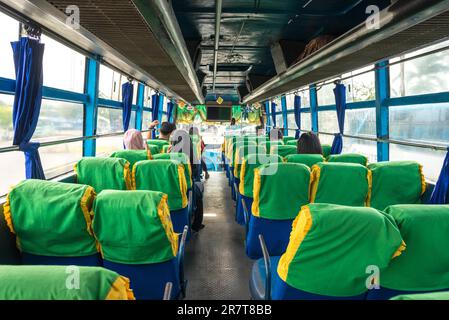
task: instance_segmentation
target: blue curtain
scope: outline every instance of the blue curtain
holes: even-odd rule
[[[339,133],[335,137],[332,145],[331,154],[341,154],[343,147],[343,138],[342,136],[344,132],[345,117],[346,107],[346,87],[342,84],[338,83],[335,88],[334,92],[336,103],[337,116],[339,128]]]
[[[40,179],[45,180],[45,177],[38,150],[40,144],[30,142],[37,126],[42,100],[43,74],[43,57],[45,45],[38,40],[22,37],[20,41],[11,43],[13,52],[15,68],[16,78],[15,97],[13,107],[13,124],[14,132],[13,145],[19,146],[20,150],[24,152],[25,156],[26,176],[27,179]]]
[[[152,97],[152,121],[158,120],[159,118],[159,96],[158,94],[154,94]],[[152,133],[152,138],[155,139],[156,137],[156,132],[154,129]]]
[[[159,104],[158,111],[158,118],[159,122],[162,122],[163,113],[164,103],[164,96],[161,94],[160,93],[158,100],[159,98],[158,103]]]
[[[275,102],[272,102],[271,105],[271,111],[272,123],[272,127],[275,128],[276,128],[277,124],[276,123],[276,108],[277,106]]]
[[[294,102],[294,108],[295,120],[297,127],[295,138],[298,139],[300,138],[301,128],[301,97],[297,95],[295,95]]]
[[[449,147],[448,149],[448,154],[446,155],[440,175],[430,199],[429,204],[449,204]]]
[[[167,114],[168,122],[172,122],[173,120],[174,103],[171,100],[169,103],[168,101],[167,108]]]
[[[131,82],[127,82],[122,85],[122,91],[123,113],[123,122],[124,132],[128,131],[130,123],[132,108],[134,90],[134,86]]]

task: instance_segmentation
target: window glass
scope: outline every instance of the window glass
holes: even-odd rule
[[[132,111],[131,114],[130,120],[129,129],[136,129],[136,111]]]
[[[283,118],[282,114],[278,114],[277,116],[276,114],[276,127],[278,128],[282,128],[284,127]]]
[[[332,145],[334,138],[334,136],[332,135],[323,134],[319,134],[319,138],[322,145]]]
[[[319,131],[321,132],[332,133],[338,133],[339,131],[337,116],[337,115],[336,111],[330,110],[332,111],[324,111],[318,112]]]
[[[15,151],[16,152],[0,153],[1,178],[0,181],[0,197],[6,194],[9,192],[10,188],[17,184],[21,181],[25,179],[25,160],[23,152]]]
[[[84,92],[85,66],[86,58],[81,54],[58,42],[42,34],[41,42],[45,44],[45,48],[43,60],[44,86],[52,87],[64,90],[76,92],[80,93]]]
[[[72,143],[68,143],[45,147],[41,147],[39,150],[40,156],[46,177],[47,179],[51,179],[55,177],[66,173],[72,171],[76,162],[82,158],[83,152],[83,142],[74,142]]]
[[[143,115],[142,117],[143,121],[142,126],[142,130],[148,130],[149,125],[152,121],[152,116],[151,112],[147,111],[143,111]]]
[[[11,44],[14,41],[18,41],[19,37],[19,22],[4,14],[0,11],[0,26],[1,30],[0,45],[1,58],[0,59],[0,77],[12,79],[15,79],[15,73],[13,55]]]
[[[443,151],[435,151],[430,149],[420,148],[405,146],[394,144],[390,144],[390,161],[416,161],[423,166],[423,172],[427,180],[433,182],[437,181],[447,152]]]
[[[368,140],[348,138],[344,137],[343,140],[343,148],[342,153],[355,153],[363,155],[368,158],[369,163],[377,162],[377,142]]]
[[[113,152],[121,150],[123,150],[124,146],[123,143],[123,136],[118,136],[101,138],[96,140],[96,152],[97,156],[102,157],[106,157],[110,156]]]
[[[137,100],[138,90],[139,84],[138,82],[134,82],[133,85],[134,85],[133,90],[133,104],[136,105],[137,105]]]
[[[317,86],[318,105],[321,106],[335,105],[335,96],[333,91],[335,87],[335,83],[330,83],[323,86]]]
[[[435,93],[449,91],[449,83],[447,80],[447,75],[449,72],[449,50],[447,50],[394,65],[390,66],[391,97],[402,97],[411,95],[415,95]],[[402,56],[391,61],[396,62],[402,59],[412,57],[422,53],[430,51],[449,45],[449,40]]]
[[[376,136],[376,112],[374,108],[368,109],[347,110],[345,118],[345,133],[347,134],[361,136]]]
[[[10,95],[6,95],[0,94],[0,147],[7,147],[12,145],[13,135],[12,112],[12,108],[14,101],[14,96]]]
[[[301,89],[301,90],[298,94],[300,97],[301,95],[301,108],[310,108],[310,91],[309,89],[305,90]]]
[[[127,80],[128,78],[104,65],[101,65],[100,68],[99,94],[100,98],[118,101],[122,101],[122,86]]]
[[[302,112],[301,115],[301,129],[306,131],[310,131],[312,130],[311,119],[311,115],[310,113],[306,113]]]
[[[286,94],[287,110],[294,110],[294,105],[295,95],[293,94],[288,94],[287,96]]]
[[[295,132],[291,130],[296,130],[297,128],[296,122],[295,119],[295,114],[293,113],[289,113],[287,118],[288,122],[288,127],[289,131],[293,132]]]
[[[347,99],[347,103],[364,101],[375,100],[375,75],[374,71],[366,73],[354,77],[352,76],[363,72],[373,68],[373,65],[365,68],[353,71],[353,72],[343,75],[343,79],[351,76],[353,77],[342,81],[342,82],[346,87]]]
[[[83,136],[83,105],[65,102],[47,100],[43,100],[36,130],[32,139],[35,141],[43,142],[48,141],[53,141]]]
[[[276,112],[282,112],[282,104],[281,97],[277,97],[272,101],[276,103]],[[271,112],[271,104],[270,106],[270,114]]]
[[[440,104],[393,107],[390,108],[390,136],[393,139],[408,140],[418,141],[431,144],[449,144],[449,103],[442,103]]]
[[[116,133],[123,132],[123,117],[122,110],[118,109],[105,108],[101,107],[98,110],[97,134],[100,135],[112,133]]]

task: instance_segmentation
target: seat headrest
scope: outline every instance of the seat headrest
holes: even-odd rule
[[[358,164],[365,166],[367,165],[368,161],[367,157],[364,156],[359,154],[343,154],[339,155],[330,155],[326,161],[330,162],[353,163]]]
[[[111,156],[111,158],[120,158],[124,159],[130,163],[130,167],[134,166],[135,163],[139,161],[150,160],[152,159],[152,155],[150,150],[146,150],[122,150],[114,152]]]
[[[299,163],[304,164],[311,168],[316,164],[325,161],[324,157],[320,154],[293,154],[286,157],[285,158],[286,162],[293,163]]]

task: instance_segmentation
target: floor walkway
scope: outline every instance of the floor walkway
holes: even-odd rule
[[[205,184],[204,205],[204,211],[205,215],[204,222],[206,226],[200,233],[193,236],[186,248],[186,279],[188,280],[187,295],[186,300],[246,300],[250,297],[248,284],[252,261],[246,257],[244,249],[244,227],[238,225],[235,221],[235,210],[234,203],[231,199],[231,193],[225,173],[214,173]]]

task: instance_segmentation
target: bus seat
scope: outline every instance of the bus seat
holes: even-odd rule
[[[158,154],[153,157],[153,160],[173,160],[177,161],[183,165],[187,183],[187,190],[191,190],[193,182],[192,181],[192,171],[190,161],[185,153],[165,153],[163,154]]]
[[[339,163],[318,163],[312,167],[311,190],[310,203],[326,203],[351,206],[365,206],[369,195],[371,179],[371,172],[365,167],[359,164]]]
[[[270,298],[274,300],[345,299],[358,300],[366,298],[367,267],[375,265],[382,271],[386,269],[392,258],[398,255],[404,248],[404,243],[394,219],[384,213],[373,208],[363,207],[351,207],[327,204],[310,204],[303,207],[294,222],[287,249],[280,258],[269,256],[263,240],[261,243],[264,254],[264,259],[257,261],[253,268],[250,286],[252,297],[258,299]],[[267,275],[272,275],[271,283],[264,284],[259,282],[267,279]],[[265,272],[265,278],[257,274],[257,268],[260,275]],[[266,293],[261,297],[260,292]],[[259,288],[256,292],[253,288]],[[259,289],[264,286],[264,290]]]
[[[92,187],[85,185],[63,183],[38,180],[25,180],[11,190],[4,205],[4,216],[10,231],[16,235],[17,245],[21,253],[23,264],[42,265],[72,265],[95,266],[101,265],[95,239],[91,227],[91,220],[93,215],[92,206],[96,194]]]
[[[150,152],[152,156],[156,155],[160,153],[161,153],[160,148],[159,146],[150,144],[147,144],[148,148],[148,149]]]
[[[280,255],[286,250],[293,221],[299,212],[301,207],[309,202],[310,169],[306,166],[301,164],[287,163],[274,163],[264,165],[254,170],[254,200],[252,206],[252,215],[249,220],[248,229],[248,233],[246,239],[246,253],[249,258],[256,259],[262,257],[262,252],[259,241],[259,234],[263,235],[270,255]]]
[[[286,162],[291,163],[300,163],[306,165],[310,168],[314,167],[312,166],[314,165],[325,161],[324,157],[320,154],[294,154],[286,157],[285,158]]]
[[[449,205],[394,205],[387,208],[385,212],[395,219],[406,245],[406,250],[399,256],[393,260],[387,269],[383,271],[380,277],[380,289],[369,291],[368,298],[373,300],[386,299],[399,295],[449,290],[449,253],[445,245],[449,240]]]
[[[75,165],[76,183],[92,186],[97,193],[107,189],[118,190],[131,190],[132,188],[130,163],[124,159],[116,158],[83,158]]]
[[[417,294],[407,294],[396,296],[390,299],[390,300],[394,300],[398,301],[403,300],[413,300],[417,301],[430,300],[439,300],[437,301],[449,300],[449,291],[442,291],[440,292],[436,292]]]
[[[150,160],[152,159],[152,155],[150,150],[146,150],[122,150],[114,152],[111,156],[113,158],[119,158],[124,159],[130,163],[130,165],[131,169],[134,165],[134,164],[140,161]]]
[[[285,145],[289,142],[291,141],[295,141],[296,143],[297,139],[295,137],[285,136],[287,137],[283,137],[283,142]]]
[[[162,153],[163,151],[163,146],[169,145],[169,142],[165,140],[157,139],[150,139],[148,140],[147,141],[147,145],[156,146],[158,147],[158,152],[154,153],[155,154]]]
[[[168,153],[168,151],[170,147],[170,145],[163,145],[162,148],[162,154],[164,154]]]
[[[332,147],[331,145],[322,145],[323,156],[326,158],[328,158],[330,156]]]
[[[135,300],[133,292],[130,288],[130,283],[129,279],[121,276],[115,272],[99,267],[48,266],[0,266],[0,300]],[[72,275],[73,281],[69,282]],[[81,279],[78,284],[77,279]]]
[[[287,141],[285,144],[285,145],[290,146],[295,146],[296,148],[298,141],[299,140],[289,140],[291,141]]]
[[[162,300],[165,286],[167,282],[173,282],[173,298],[179,297],[181,290],[181,273],[179,261],[179,237],[173,229],[166,195],[161,192],[149,191],[134,191],[130,192],[107,190],[99,194],[94,203],[95,217],[93,223],[93,230],[100,245],[105,267],[127,277],[131,280],[136,298],[140,300],[150,300],[155,299]]]
[[[376,209],[383,210],[391,205],[402,204],[421,204],[421,196],[425,193],[426,187],[425,177],[422,172],[422,166],[413,161],[396,161],[394,162],[383,162],[370,164],[368,167],[372,172],[372,189],[370,205]]]
[[[327,159],[328,162],[350,163],[361,164],[359,165],[367,166],[368,162],[368,158],[363,155],[357,154],[343,154],[339,155],[330,155]]]
[[[152,160],[148,161],[137,162],[133,169],[132,176],[133,183],[136,190],[144,190],[164,192],[168,197],[168,205],[170,209],[174,230],[178,233],[182,233],[185,225],[190,226],[190,219],[187,194],[187,183],[184,170],[184,166],[179,162],[172,160]]]
[[[297,147],[293,146],[290,146],[281,145],[277,146],[274,146],[270,151],[271,155],[275,153],[284,158],[290,155],[294,155],[297,154]]]

